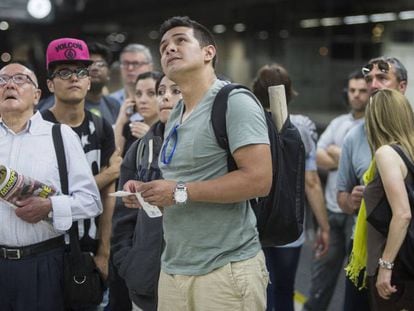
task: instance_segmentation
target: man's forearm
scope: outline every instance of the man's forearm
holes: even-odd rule
[[[110,166],[109,167],[105,167],[101,168],[101,172],[94,176],[94,178],[99,190],[103,189],[115,181],[117,177],[118,176],[116,171]]]
[[[319,148],[318,147],[316,159],[318,167],[327,170],[333,170],[337,169],[338,165],[338,164],[334,157],[333,157],[326,152],[326,150]]]
[[[305,190],[306,196],[308,200],[309,205],[315,217],[320,228],[325,231],[329,231],[329,225],[325,203],[321,183],[316,171],[307,171],[305,174]]]
[[[345,192],[338,192],[337,197],[337,201],[339,206],[345,214],[346,213],[352,215],[354,212],[354,210],[351,198],[351,193]]]

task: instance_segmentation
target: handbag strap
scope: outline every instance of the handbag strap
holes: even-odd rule
[[[58,166],[61,185],[62,193],[67,195],[69,194],[68,185],[68,179],[66,159],[64,146],[61,131],[61,124],[54,124],[52,128],[52,134],[54,145]],[[70,245],[71,250],[74,254],[78,254],[79,258],[81,255],[79,240],[78,227],[78,221],[73,222],[71,228],[69,229]]]
[[[398,145],[392,144],[394,145],[390,145],[399,155],[402,159],[406,165],[408,170],[414,175],[414,165],[411,159],[410,160],[404,151],[403,151],[399,145]]]

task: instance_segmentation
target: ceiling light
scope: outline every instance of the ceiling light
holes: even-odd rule
[[[37,19],[42,19],[46,17],[50,14],[52,7],[50,0],[29,0],[27,4],[27,10],[29,14],[33,17]]]
[[[242,23],[236,23],[233,28],[235,30],[233,31],[240,32],[244,32],[246,29],[246,25]]]
[[[9,29],[9,25],[8,22],[4,21],[1,21],[0,24],[0,29],[1,31],[5,31]]]
[[[318,19],[307,19],[300,21],[300,26],[303,28],[311,28],[320,26],[319,21]]]
[[[320,19],[320,23],[321,25],[326,27],[340,25],[342,24],[342,22],[341,18],[337,17],[326,17],[328,18],[324,18]]]
[[[359,24],[368,23],[368,16],[366,15],[358,15],[354,16],[348,16],[344,17],[344,23],[348,25],[353,24]]]
[[[262,40],[267,40],[269,37],[269,35],[267,31],[263,30],[261,31],[259,31],[258,36],[259,39]]]
[[[399,13],[399,19],[403,20],[414,19],[414,11],[403,11]]]
[[[5,53],[2,53],[0,57],[1,61],[6,62],[10,62],[11,58],[11,54],[7,52],[3,52]]]
[[[159,38],[159,32],[157,30],[154,30],[150,31],[148,35],[150,39],[155,40]]]
[[[381,13],[377,14],[374,14],[370,15],[370,18],[371,22],[379,22],[394,21],[397,19],[397,15],[394,13]]]
[[[222,24],[218,24],[214,26],[213,27],[213,32],[217,33],[218,34],[224,33],[226,30],[226,26]]]

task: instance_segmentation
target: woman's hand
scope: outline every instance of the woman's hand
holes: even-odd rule
[[[397,291],[396,286],[392,285],[391,286],[391,282],[392,270],[384,269],[386,268],[379,267],[376,285],[377,290],[380,297],[387,300],[390,298],[391,294],[396,292]]]
[[[147,133],[150,128],[150,126],[143,122],[135,121],[136,122],[132,122],[128,125],[130,126],[131,134],[136,138],[141,138]]]

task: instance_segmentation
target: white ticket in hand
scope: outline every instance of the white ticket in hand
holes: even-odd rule
[[[118,192],[109,193],[109,196],[118,197],[123,197],[133,195],[135,194],[127,191],[116,191]]]
[[[140,193],[133,193],[126,191],[119,191],[115,192],[108,195],[118,197],[123,197],[133,195],[135,194],[140,204],[148,216],[151,218],[161,217],[162,213],[160,209],[156,206],[150,204],[144,201]]]
[[[135,194],[140,204],[149,217],[152,218],[161,217],[162,215],[162,213],[160,209],[156,206],[150,204],[144,201],[140,193],[135,193]]]

